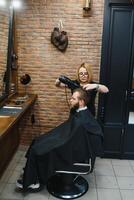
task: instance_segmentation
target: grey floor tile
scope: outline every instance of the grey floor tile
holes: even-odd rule
[[[3,191],[6,183],[0,183],[0,195]]]
[[[120,189],[134,189],[134,177],[117,177],[117,181]]]
[[[19,172],[23,171],[23,169],[25,165],[25,161],[21,162],[23,161],[19,162],[18,162],[15,168],[15,171],[19,171]]]
[[[97,157],[95,163],[95,165],[101,165],[99,164],[104,165],[106,164],[109,165],[107,164],[111,165],[111,159],[109,159],[101,158]]]
[[[7,183],[13,172],[13,169],[12,171],[7,169],[3,174],[0,180],[0,183]]]
[[[96,176],[96,182],[97,188],[112,188],[110,189],[114,188],[112,189],[118,189],[119,188],[116,178],[113,176]]]
[[[19,145],[18,151],[19,150],[23,152],[26,152],[28,148],[28,146],[23,145]]]
[[[115,165],[113,166],[116,176],[130,176],[130,177],[134,176],[134,172],[131,166],[127,165],[129,166],[125,165],[120,166],[122,165]]]
[[[59,199],[51,195],[49,196],[49,200],[56,200]]]
[[[13,161],[14,160],[18,161],[23,157],[24,153],[23,151],[18,150],[13,157]]]
[[[134,166],[134,160],[129,160],[130,165],[133,166]]]
[[[89,199],[93,200],[97,200],[97,193],[96,188],[91,188],[89,187],[88,191],[81,197],[78,199],[83,200],[91,200]]]
[[[24,198],[24,200],[48,200],[50,195],[46,189],[46,186],[42,191],[35,193],[27,193]]]
[[[134,174],[134,166],[131,166],[133,172]]]
[[[20,160],[20,162],[26,163],[26,159],[27,160],[23,155]]]
[[[14,159],[12,159],[9,164],[7,168],[7,170],[14,170],[17,165],[18,162]]]
[[[95,177],[94,173],[90,173],[92,174],[84,175],[82,176],[88,181],[89,187],[94,187],[95,188],[96,187],[95,182]]]
[[[24,196],[23,196],[22,192],[21,192],[17,190],[16,189],[16,185],[14,184],[6,184],[4,189],[2,193],[1,194],[1,198],[5,200],[23,200]]]
[[[20,172],[16,171],[14,171],[8,180],[8,183],[12,183],[16,184],[16,180],[20,177]]]
[[[93,173],[86,175],[84,175],[84,178],[88,181],[89,185],[89,188],[86,194],[79,198],[81,200],[114,200],[134,200],[134,161],[132,160],[107,159],[101,158],[97,158],[96,161],[94,171]],[[21,145],[17,152],[14,156],[7,169],[0,180],[0,200],[49,200],[58,200],[47,192],[46,188],[41,191],[37,193],[27,193],[25,194],[20,191],[16,189],[16,187],[15,183],[18,178],[19,177],[23,167],[25,166],[26,159],[24,156],[26,151],[28,147],[22,146]]]
[[[122,198],[122,200],[134,200],[134,190],[120,190]]]
[[[95,165],[95,170],[94,168],[95,175],[105,175],[114,176],[115,175],[113,169],[112,165],[106,164],[102,164],[104,165],[101,164],[99,165]]]
[[[123,200],[121,198],[120,191],[117,189],[99,189],[101,188],[97,189],[98,195],[98,200]]]
[[[125,166],[129,166],[130,165],[129,160],[125,160],[117,159],[111,159],[112,165],[116,165]]]

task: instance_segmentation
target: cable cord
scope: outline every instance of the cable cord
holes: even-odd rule
[[[70,106],[67,93],[67,86],[65,84],[65,91],[66,101],[69,109],[70,111]]]

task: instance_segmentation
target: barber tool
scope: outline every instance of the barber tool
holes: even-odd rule
[[[72,89],[73,90],[80,87],[80,85],[76,83],[67,77],[63,75],[60,75],[59,78],[60,81],[68,86],[68,88]]]

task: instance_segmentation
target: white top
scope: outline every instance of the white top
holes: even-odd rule
[[[80,111],[88,109],[87,108],[87,106],[84,107],[80,108],[79,107],[76,111],[76,112],[80,112]]]

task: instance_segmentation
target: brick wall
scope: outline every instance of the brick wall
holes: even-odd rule
[[[102,34],[103,12],[104,3],[103,0],[93,0],[92,9],[92,16],[88,17],[83,17],[83,4],[84,0],[72,0],[68,1],[64,0],[24,0],[22,10],[17,12],[17,18],[16,25],[17,31],[18,53],[19,77],[25,73],[27,73],[31,75],[32,80],[28,87],[28,92],[38,94],[38,99],[33,109],[25,117],[20,124],[20,130],[22,138],[21,142],[24,144],[28,144],[35,135],[48,131],[62,122],[67,118],[69,112],[64,89],[59,89],[55,87],[55,80],[59,75],[64,74],[71,78],[75,79],[75,73],[78,66],[83,62],[90,62],[93,66],[94,80],[98,80],[99,76],[99,72],[101,51]],[[51,44],[50,39],[53,28],[57,26],[61,19],[63,23],[63,30],[67,31],[69,40],[69,44],[67,50],[63,53],[59,51]],[[33,126],[31,123],[31,114],[35,113],[35,122]],[[19,83],[19,90],[24,92],[24,87]],[[70,95],[70,91],[68,91],[68,98]]]

